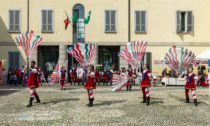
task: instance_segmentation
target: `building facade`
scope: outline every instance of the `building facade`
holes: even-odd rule
[[[58,60],[62,65],[68,58],[69,64],[69,69],[73,64],[77,64],[75,60],[65,51],[74,43],[78,42],[93,43],[98,43],[98,47],[93,58],[92,64],[97,65],[109,66],[114,64],[118,70],[121,67],[127,67],[127,62],[121,58],[118,57],[118,52],[125,46],[127,42],[144,40],[148,42],[148,46],[142,62],[150,64],[153,71],[160,75],[164,67],[153,66],[153,61],[164,56],[171,46],[183,46],[193,51],[197,55],[210,47],[210,38],[208,34],[210,31],[210,19],[207,15],[208,10],[210,10],[208,6],[210,2],[206,0],[202,2],[195,0],[167,0],[97,0],[58,0],[38,0],[34,1],[30,0],[0,0],[0,6],[1,10],[0,15],[0,59],[7,59],[8,62],[3,66],[7,69],[26,64],[26,58],[24,52],[21,47],[16,45],[15,37],[16,37],[28,30],[32,30],[41,36],[43,39],[39,47],[30,58],[30,60],[35,60],[39,66],[43,67],[44,72],[48,74],[52,71]],[[75,23],[71,23],[65,31],[64,28],[64,20],[67,18],[66,13],[70,16],[76,13],[78,14],[78,21]],[[83,22],[85,17],[91,9],[91,18],[89,23],[85,25]]]

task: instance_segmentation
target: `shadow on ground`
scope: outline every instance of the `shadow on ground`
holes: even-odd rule
[[[53,104],[54,105],[61,102],[70,101],[79,101],[81,99],[77,98],[71,98],[67,99],[59,99],[51,100],[48,102],[44,102],[40,103],[45,105],[46,104]]]
[[[126,100],[120,100],[116,101],[96,101],[101,103],[94,104],[94,106],[101,106],[108,105],[108,106],[112,104],[116,104],[126,102]]]
[[[19,91],[21,90],[0,90],[0,96],[6,96]]]

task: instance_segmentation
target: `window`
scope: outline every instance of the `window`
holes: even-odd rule
[[[134,22],[135,26],[134,25],[135,32],[147,32],[147,28],[146,30],[147,22],[146,24],[147,20],[147,11],[143,10],[136,10],[135,13],[135,21],[134,19],[135,23]]]
[[[20,68],[21,62],[21,56],[19,51],[9,51],[8,54],[8,58],[9,60],[8,65],[9,69],[13,69],[11,70],[13,71],[17,65],[18,68]]]
[[[21,28],[20,30],[21,26],[21,22],[20,24],[21,20],[21,10],[19,9],[12,9],[8,11],[9,13],[9,23],[8,21],[9,26],[9,30],[7,31],[12,32],[21,32]]]
[[[117,14],[116,10],[105,10],[105,32],[117,32],[117,25],[116,27],[117,23],[117,17],[116,19],[117,15]]]
[[[177,33],[182,32],[192,32],[193,30],[193,12],[191,11],[176,11],[176,31]]]
[[[44,32],[53,32],[53,13],[54,13],[53,9],[44,9],[42,10],[41,11],[41,18],[42,16],[41,21],[41,31]]]

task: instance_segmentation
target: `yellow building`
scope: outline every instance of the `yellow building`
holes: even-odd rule
[[[118,57],[118,52],[130,41],[134,41],[143,40],[148,41],[148,47],[143,62],[150,64],[154,72],[156,72],[160,75],[164,67],[153,67],[153,61],[164,56],[172,45],[183,46],[193,51],[197,55],[202,52],[210,46],[210,37],[208,37],[210,32],[210,19],[207,15],[207,13],[210,9],[208,6],[210,1],[205,0],[201,2],[197,0],[114,0],[45,0],[0,0],[0,59],[7,59],[8,62],[4,66],[7,70],[16,66],[26,65],[26,58],[24,52],[21,47],[16,45],[15,38],[18,36],[28,30],[32,30],[41,36],[43,40],[35,53],[30,59],[37,61],[37,65],[42,67],[47,75],[50,73],[58,60],[59,60],[62,65],[66,59],[69,59],[69,69],[73,64],[77,64],[75,60],[72,61],[72,57],[67,53],[66,49],[74,43],[79,42],[93,43],[97,42],[99,45],[92,61],[93,64],[101,64],[105,66],[115,65],[117,69],[123,66],[127,68],[127,64],[126,61]],[[70,17],[75,13],[78,13],[78,22],[70,24],[66,30],[64,30],[64,21],[66,18],[65,10]],[[85,25],[83,22],[85,17],[91,9],[91,18],[89,23]]]

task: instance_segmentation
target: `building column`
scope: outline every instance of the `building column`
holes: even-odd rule
[[[128,64],[126,60],[120,57],[120,68],[123,67],[125,67],[127,69],[128,68]],[[124,46],[120,46],[120,51],[126,47]]]
[[[67,50],[68,46],[66,45],[59,45],[59,57],[60,67],[63,65],[68,58],[68,55]]]
[[[97,65],[98,63],[98,46],[97,46],[95,51],[95,55],[94,53],[91,63],[93,65]]]

